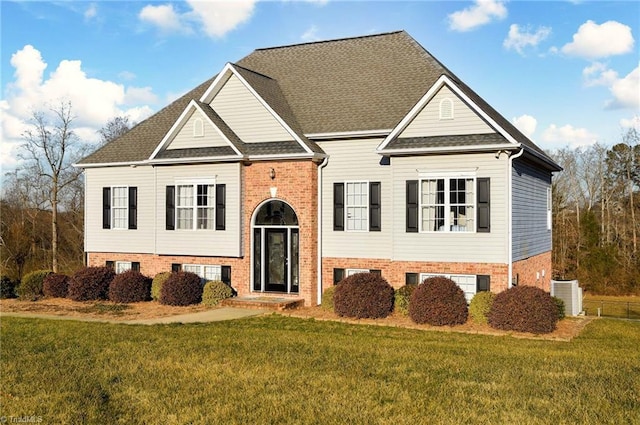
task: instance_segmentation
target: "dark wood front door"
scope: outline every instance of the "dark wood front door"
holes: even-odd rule
[[[265,231],[265,263],[266,268],[265,273],[265,290],[269,292],[287,292],[288,280],[288,252],[287,229],[279,229],[267,228]]]

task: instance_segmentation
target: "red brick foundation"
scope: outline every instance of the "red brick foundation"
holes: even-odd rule
[[[517,281],[519,285],[526,285],[535,286],[543,289],[548,292],[550,291],[550,286],[552,267],[552,262],[551,251],[549,251],[523,260],[517,261],[513,263],[513,278]]]

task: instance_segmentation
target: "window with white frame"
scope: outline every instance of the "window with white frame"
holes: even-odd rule
[[[128,187],[113,187],[111,191],[112,199],[111,198],[112,229],[128,229]]]
[[[118,261],[116,261],[115,266],[115,270],[116,274],[122,273],[132,269],[132,262]]]
[[[450,279],[458,285],[463,291],[465,295],[467,302],[470,302],[473,297],[477,291],[477,275],[446,274],[420,273],[420,282],[422,282],[426,279],[432,277],[445,277]]]
[[[422,179],[420,183],[420,199],[421,231],[426,232],[475,232],[475,198],[474,194],[475,182],[475,177],[457,176],[455,177]]]
[[[199,277],[205,281],[222,281],[222,267],[219,265],[204,265],[184,264],[182,266],[182,270],[187,272],[196,273]]]
[[[346,230],[363,231],[368,231],[368,182],[346,182]]]
[[[352,275],[360,273],[368,273],[371,271],[368,269],[346,269],[346,277],[352,276]]]
[[[215,184],[181,184],[176,186],[176,203],[177,225],[177,229],[214,229],[214,210]]]

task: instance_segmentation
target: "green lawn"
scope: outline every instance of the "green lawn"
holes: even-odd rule
[[[588,316],[597,316],[599,307],[601,316],[606,317],[622,318],[640,320],[640,297],[636,296],[607,296],[587,294],[583,300],[583,309]]]
[[[640,423],[640,323],[602,319],[589,324],[579,337],[570,343],[344,324],[271,315],[250,319],[195,325],[139,326],[10,318],[1,319],[0,416],[38,416],[44,424],[92,423],[97,424],[389,424],[464,423],[473,424]]]

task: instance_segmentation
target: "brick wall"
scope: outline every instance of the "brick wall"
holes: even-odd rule
[[[524,260],[517,261],[513,263],[513,276],[515,280],[517,277],[518,285],[526,285],[535,286],[543,289],[546,291],[550,291],[550,286],[552,267],[552,262],[551,251],[549,251],[538,255],[530,257]]]

